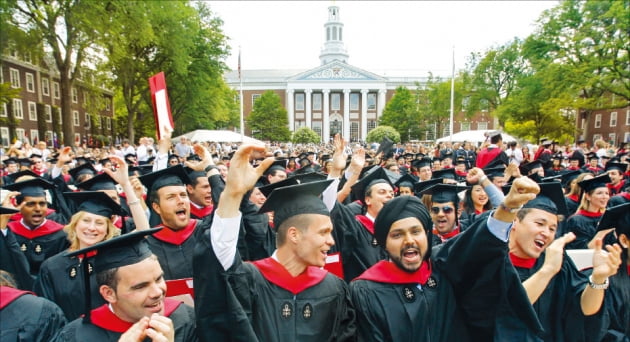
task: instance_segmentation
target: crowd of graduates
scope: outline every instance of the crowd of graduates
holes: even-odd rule
[[[193,143],[184,138],[174,144],[168,135],[156,142],[144,136],[135,147],[126,140],[110,150],[65,147],[52,152],[40,143],[25,156],[23,147],[15,145],[3,155],[0,226],[0,336],[8,341],[398,341],[630,341],[630,182],[629,155],[624,146],[612,151],[598,141],[592,151],[580,140],[574,149],[558,148],[555,142],[544,138],[533,154],[513,142],[504,145],[501,132],[491,132],[480,146],[465,142],[427,148],[414,144],[400,145],[385,139],[377,146],[352,145],[336,135],[332,144],[314,146]],[[576,265],[570,255],[586,255],[588,266]]]

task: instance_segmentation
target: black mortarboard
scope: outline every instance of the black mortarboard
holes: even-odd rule
[[[126,215],[122,207],[103,192],[99,191],[82,191],[80,192],[68,192],[64,193],[64,196],[76,204],[77,211],[83,211],[109,218],[113,215],[117,215],[122,216]]]
[[[13,208],[3,207],[5,206],[0,206],[0,215],[10,214],[14,214],[19,212],[19,210]]]
[[[161,230],[163,227],[145,230],[138,230],[109,239],[90,246],[67,254],[68,258],[81,255],[87,257],[88,252],[99,251],[94,257],[94,272],[98,273],[104,271],[138,263],[153,255],[145,238],[145,236],[153,234]],[[89,262],[83,262],[84,272],[85,289],[86,313],[84,317],[84,322],[90,322],[91,301]]]
[[[277,188],[282,187],[293,185],[300,184],[300,183],[296,177],[292,177],[294,178],[287,178],[278,182],[258,187],[259,191],[260,191],[267,197],[270,195],[273,190]]]
[[[448,169],[437,170],[432,172],[432,179],[443,178],[451,179],[455,179],[456,178],[456,174],[454,168],[446,168]]]
[[[303,159],[307,157],[309,155],[305,152],[303,152],[298,155],[298,159]]]
[[[383,168],[377,165],[367,172],[366,172],[364,176],[351,187],[351,192],[353,196],[354,200],[361,200],[361,202],[365,203],[365,192],[372,186],[376,184],[383,183],[389,184],[393,190],[393,186]]]
[[[100,164],[104,164],[112,161],[108,158],[103,158],[105,159],[101,159],[97,162]]]
[[[571,170],[573,171],[566,172],[562,174],[562,184],[565,186],[576,178],[582,173],[581,170]]]
[[[17,161],[19,162],[20,166],[24,166],[29,167],[32,165],[32,161],[28,158],[18,158]]]
[[[46,197],[45,189],[53,189],[55,185],[39,177],[27,180],[3,186],[4,188],[10,191],[20,191],[20,196],[39,197]]]
[[[320,172],[316,172],[312,171],[314,172],[300,173],[292,173],[292,177],[288,177],[297,180],[300,184],[318,181],[325,180],[329,177],[325,174]]]
[[[568,211],[561,184],[558,182],[547,182],[545,183],[539,183],[540,193],[532,200],[523,205],[523,208],[531,208],[540,209],[556,215],[567,215]]]
[[[448,151],[443,154],[443,159],[447,158],[451,158],[451,160],[453,156],[453,152],[452,151]]]
[[[590,152],[586,155],[588,159],[588,160],[592,160],[596,159],[599,160],[599,158],[595,152]]]
[[[75,184],[77,188],[87,191],[110,190],[116,190],[116,184],[115,180],[105,173],[102,173],[97,175],[92,178],[78,184]]]
[[[568,159],[569,159],[569,161],[575,160],[580,161],[584,159],[583,156],[580,156],[575,154],[571,154]]]
[[[456,165],[465,164],[467,163],[465,158],[460,158],[462,157],[458,158],[457,158],[455,162]]]
[[[359,179],[363,178],[367,173],[372,172],[378,167],[378,168],[382,168],[378,165],[370,165],[362,168],[362,169],[360,172]]]
[[[384,171],[391,183],[394,184],[398,181],[401,177],[400,173],[394,172],[389,170],[385,168],[383,168]]]
[[[604,187],[606,187],[606,184],[611,182],[611,180],[608,174],[604,174],[595,177],[591,179],[587,179],[583,180],[577,184],[585,191],[588,192],[597,188]]]
[[[627,169],[628,168],[628,164],[622,163],[612,162],[608,162],[606,165],[605,169],[606,171],[613,170],[617,170],[623,174]]]
[[[145,175],[151,173],[153,169],[153,165],[151,164],[141,164],[143,165],[133,166],[135,172],[136,170],[139,174],[140,175]],[[132,167],[130,166],[129,168],[131,169]],[[131,173],[128,175],[131,176]]]
[[[492,131],[488,133],[488,137],[490,138],[494,138],[498,136],[501,136],[501,132],[499,131]]]
[[[426,181],[418,182],[414,184],[414,190],[416,193],[420,193],[429,188],[437,184],[439,184],[443,183],[443,179],[441,178],[437,178],[439,179],[431,179]]]
[[[298,160],[298,165],[299,163],[300,168],[305,168],[311,165],[312,165],[312,161],[305,157]]]
[[[82,164],[73,168],[68,171],[74,180],[77,180],[80,176],[88,174],[93,175],[97,173],[96,169],[93,167],[91,163],[85,163],[87,164]]]
[[[171,154],[168,156],[168,160],[175,159],[179,161],[179,156],[176,154]]]
[[[391,140],[387,137],[383,137],[383,138],[376,152],[377,156],[381,151],[383,156],[388,154],[393,146],[394,145],[392,140]]]
[[[416,182],[416,181],[410,174],[406,174],[402,176],[393,184],[400,189],[401,185],[403,187],[408,187],[413,189]]]
[[[85,157],[81,156],[82,157],[76,157],[75,160],[77,164],[78,165],[82,165],[86,163],[91,163],[91,160]]]
[[[442,161],[444,159],[440,158],[442,157],[437,156],[433,157],[432,162],[438,161]]]
[[[268,173],[272,171],[279,170],[285,171],[287,165],[288,159],[277,159],[271,164],[265,172]]]
[[[274,227],[279,228],[284,221],[291,217],[301,214],[313,214],[330,215],[327,207],[319,197],[322,192],[334,181],[332,180],[319,181],[282,187],[274,189],[258,212],[261,213],[272,211],[274,212]]]
[[[521,164],[519,167],[521,174],[526,175],[527,175],[533,170],[537,168],[541,168],[542,166],[541,162],[537,160],[524,164]]]
[[[150,193],[166,186],[179,185],[183,186],[191,183],[189,178],[181,164],[179,164],[138,177],[142,183],[143,183]]]
[[[201,161],[201,159],[198,155],[194,154],[191,154],[187,156],[186,160],[189,161]],[[133,155],[134,157],[136,156],[134,155]]]
[[[16,158],[12,157],[10,158],[8,158],[3,161],[2,162],[6,165],[17,164],[18,162],[18,160]]]
[[[39,175],[38,175],[29,169],[28,169],[26,170],[25,170],[17,172],[7,175],[7,177],[8,177],[14,182],[19,178],[25,176],[30,176],[35,178],[39,178]]]
[[[561,181],[561,179],[562,175],[561,174],[557,175],[549,176],[541,178],[541,182],[552,182]]]
[[[585,139],[581,138],[577,140],[578,145],[579,144],[584,143],[587,141]]]
[[[452,184],[437,184],[422,191],[421,194],[428,194],[432,195],[432,202],[440,203],[453,202],[456,206],[459,201],[458,193],[467,190],[469,187]]]
[[[541,145],[546,146],[550,145],[554,142],[550,140],[543,140],[541,143]]]
[[[490,178],[500,177],[504,177],[506,167],[503,165],[495,167],[489,167],[483,168],[483,170],[486,176]]]
[[[425,157],[426,155],[423,153],[417,153],[416,155],[415,153],[415,158],[417,159],[421,159]]]
[[[412,153],[404,153],[402,156],[405,158],[413,158],[416,156]]]
[[[420,168],[427,166],[429,166],[429,168],[432,164],[432,162],[430,159],[426,158],[421,158],[423,159],[416,159],[411,162],[411,166],[412,166],[419,169]]]
[[[624,234],[628,236],[630,233],[630,203],[627,203],[607,208],[600,220],[597,227],[597,231],[611,228],[616,228],[617,235]]]
[[[43,155],[36,153],[32,153],[30,156],[30,158],[40,158],[41,160],[42,156]]]
[[[610,159],[612,158],[607,155],[603,155],[599,158],[604,159]]]
[[[487,168],[491,168],[503,166],[507,166],[504,161],[500,160],[502,159],[496,158],[498,159],[494,159],[488,163],[485,167]]]

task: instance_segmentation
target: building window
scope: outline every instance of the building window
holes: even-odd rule
[[[467,96],[462,99],[462,110],[466,110],[468,107],[470,103],[470,98],[471,97]]]
[[[608,139],[611,144],[615,145],[616,143],[616,133],[609,133],[609,139]]]
[[[358,136],[359,128],[359,123],[357,122],[351,122],[350,129],[350,137],[351,141],[358,141],[359,139],[359,134]]]
[[[376,108],[376,94],[374,93],[369,93],[367,96],[367,109],[370,110],[375,110]]]
[[[79,112],[75,110],[75,111],[71,112],[73,113],[73,122],[74,126],[80,126],[79,117]]]
[[[16,128],[15,133],[16,131],[16,136],[17,140],[24,141],[22,142],[26,141],[25,138],[25,130],[22,128]]]
[[[105,118],[106,122],[106,125],[107,129],[111,129],[111,118],[107,117]]]
[[[34,144],[39,141],[39,131],[35,129],[31,129],[30,132],[31,143],[32,142]]]
[[[317,111],[321,111],[322,109],[322,94],[320,93],[316,93],[312,94],[312,109]]]
[[[35,91],[34,81],[34,77],[32,73],[27,73],[25,74],[26,80],[26,87],[28,92],[34,93]]]
[[[341,97],[339,93],[332,93],[331,96],[331,109],[334,110],[340,110],[340,99]]]
[[[460,125],[460,131],[466,131],[470,130],[470,122],[461,122]]]
[[[50,95],[49,84],[50,84],[48,79],[44,78],[43,80],[42,78],[42,93],[44,96],[48,96]]]
[[[617,123],[617,112],[611,112],[610,123],[610,127],[616,127]]]
[[[597,141],[598,140],[602,139],[602,135],[600,134],[594,134],[593,137],[593,142]]]
[[[377,124],[376,126],[377,122],[374,120],[369,120],[367,123],[367,130],[369,133],[372,129],[376,128]]]
[[[596,128],[600,128],[601,126],[602,118],[602,114],[596,114],[595,118],[595,122],[594,127]]]
[[[359,94],[357,93],[351,93],[350,96],[350,110],[354,110],[355,111],[359,110]]]
[[[19,119],[23,119],[23,115],[22,100],[20,99],[13,99],[13,110],[14,118]]]
[[[24,56],[24,61],[28,63],[32,64],[32,56],[30,51],[26,51],[28,52],[25,52],[23,58]]]
[[[19,74],[19,70],[11,68],[10,69],[10,79],[11,87],[14,88],[20,88],[20,81]]]
[[[626,126],[630,125],[630,110],[627,110],[626,115]]]
[[[74,103],[78,103],[78,91],[77,89],[73,87],[71,90],[72,102]]]
[[[35,102],[28,101],[28,110],[29,120],[33,121],[37,121],[37,111]]]
[[[624,142],[630,142],[630,132],[626,132],[625,134],[624,132]]]
[[[51,107],[50,105],[46,105],[44,106],[45,112],[45,121],[48,122],[52,122],[52,112]]]
[[[49,146],[54,146],[54,139],[53,132],[49,130],[45,132],[45,137],[46,141]]]
[[[305,100],[304,93],[298,93],[296,94],[295,95],[295,110],[304,110],[305,106]]]
[[[443,137],[450,136],[450,128],[447,124],[443,129],[442,135]]]
[[[83,104],[85,107],[88,103],[88,92],[86,91],[84,91],[82,92],[83,96]]]
[[[86,113],[85,113],[85,126],[86,128],[90,128],[91,127],[91,123],[90,114]]]
[[[261,95],[259,94],[252,94],[252,107],[254,107],[256,100],[258,100],[259,99]]]
[[[109,101],[112,101],[108,98],[105,99],[106,105],[106,110],[108,110],[108,112],[111,108],[111,102]]]
[[[583,118],[581,120],[581,129],[584,129],[585,127],[586,120]]]
[[[6,104],[7,103],[3,104],[2,105],[0,108],[0,117],[6,117],[8,116],[7,112],[7,108]]]
[[[481,99],[479,103],[480,105],[480,110],[483,112],[487,112],[489,108],[489,103],[487,99]]]
[[[478,122],[477,127],[478,130],[487,130],[488,124],[487,122]]]
[[[8,127],[0,127],[0,143],[4,146],[9,146],[9,131]]]
[[[81,142],[81,137],[80,133],[75,133],[75,142]]]
[[[312,127],[313,131],[315,131],[320,137],[321,139],[322,133],[322,122],[320,121],[313,121],[312,123]]]
[[[56,99],[60,99],[60,92],[59,83],[57,82],[53,82],[53,97]]]

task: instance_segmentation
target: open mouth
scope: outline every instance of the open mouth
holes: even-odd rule
[[[153,313],[158,313],[162,310],[162,306],[163,302],[162,300],[156,302],[145,306],[145,308],[149,311]]]
[[[175,212],[175,213],[177,217],[181,219],[185,219],[186,215],[186,210],[184,209],[182,209]]]
[[[542,250],[544,248],[545,244],[544,240],[539,239],[535,239],[534,242],[538,249]]]
[[[403,260],[409,263],[411,263],[419,261],[420,257],[420,253],[418,249],[414,248],[410,248],[405,250],[404,250],[402,254]]]

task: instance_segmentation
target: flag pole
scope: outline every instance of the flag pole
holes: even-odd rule
[[[454,84],[455,70],[454,51],[454,47],[453,45],[452,56],[452,73],[450,101],[450,114],[449,127],[450,141],[452,145],[453,130],[454,110]]]
[[[240,95],[240,127],[241,143],[245,142],[244,141],[244,113],[243,92],[243,84],[241,72],[241,48],[239,45],[238,66],[238,70]]]

